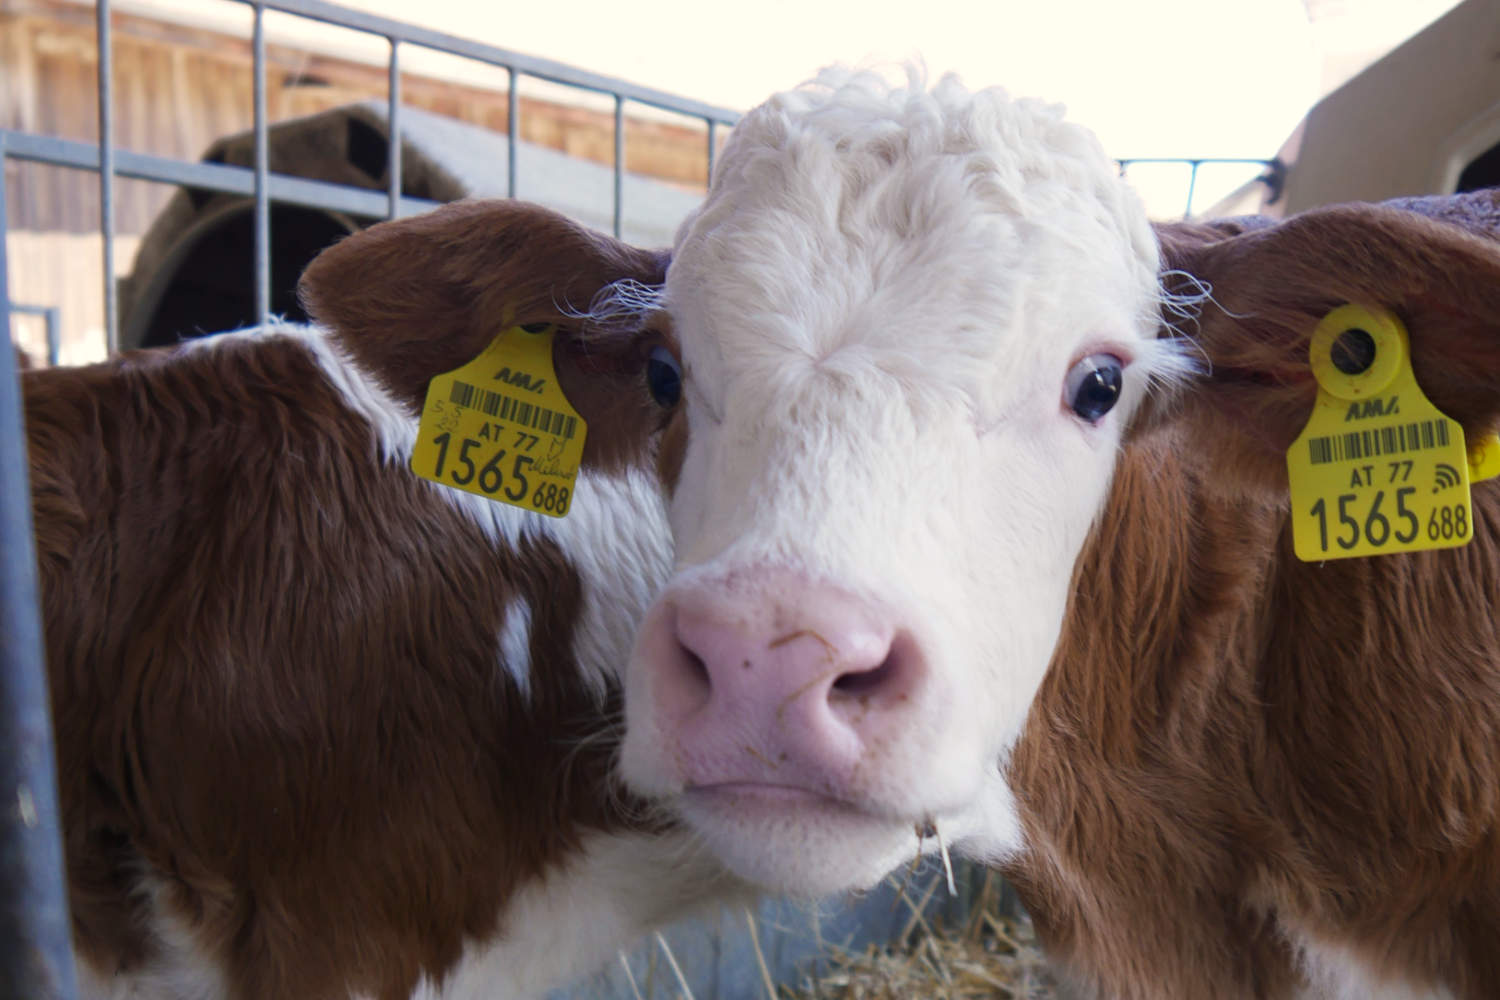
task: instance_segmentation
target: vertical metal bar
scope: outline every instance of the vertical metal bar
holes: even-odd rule
[[[254,191],[254,252],[255,322],[260,325],[268,324],[270,311],[269,224],[267,115],[264,25],[264,8],[260,2],[254,2],[253,10]]]
[[[6,134],[5,129],[0,129],[0,332],[4,332],[9,340],[11,336],[11,306],[8,289],[8,238],[7,195],[5,181],[5,167],[7,163]]]
[[[105,334],[107,354],[114,355],[118,350],[118,298],[115,277],[114,252],[115,247],[114,188],[115,173],[112,77],[112,38],[110,0],[96,0],[96,22],[100,174],[100,197]]]
[[[614,127],[613,202],[613,234],[618,240],[622,233],[623,183],[625,147],[624,122],[624,97],[615,94]]]
[[[26,445],[14,351],[10,348],[4,182],[0,171],[0,325],[7,333],[7,343],[0,353],[0,554],[0,688],[0,996],[45,1000],[71,1000],[76,995],[61,840],[57,790],[40,618]],[[0,138],[0,167],[6,158]]]
[[[1198,174],[1202,160],[1190,160],[1190,174],[1186,204],[1183,219],[1190,219],[1192,212],[1192,207]]]
[[[718,122],[713,119],[707,119],[707,169],[708,182],[707,186],[711,186],[714,168],[716,163],[717,131]]]
[[[61,332],[60,311],[59,307],[47,307],[43,311],[46,335],[48,365],[55,367],[60,363],[60,336]]]
[[[508,197],[515,198],[517,193],[517,150],[519,138],[519,128],[518,123],[519,105],[517,91],[518,74],[514,67],[507,67],[509,75],[508,96],[507,137]]]
[[[388,95],[388,194],[389,198],[388,217],[395,220],[399,215],[402,190],[402,156],[401,133],[401,89],[399,59],[399,40],[393,37],[388,39],[390,44]]]

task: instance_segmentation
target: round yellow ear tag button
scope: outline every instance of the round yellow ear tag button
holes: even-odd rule
[[[1374,312],[1354,305],[1344,305],[1327,314],[1314,330],[1309,349],[1311,368],[1321,388],[1339,399],[1354,400],[1375,396],[1387,387],[1406,364],[1409,350],[1406,333],[1391,314]]]

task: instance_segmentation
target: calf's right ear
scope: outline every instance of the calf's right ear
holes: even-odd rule
[[[1169,421],[1189,436],[1190,449],[1213,463],[1215,480],[1237,490],[1286,490],[1285,452],[1306,424],[1318,391],[1309,363],[1309,343],[1314,328],[1329,311],[1345,302],[1391,310],[1410,333],[1413,371],[1435,406],[1463,425],[1469,437],[1500,427],[1500,190],[1472,194],[1374,204],[1351,204],[1309,211],[1278,223],[1262,218],[1158,225],[1167,291],[1188,294],[1208,290],[1197,320],[1178,323],[1171,333],[1191,339],[1206,371],[1178,399],[1145,415],[1145,425]]]

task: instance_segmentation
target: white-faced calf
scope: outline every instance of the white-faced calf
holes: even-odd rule
[[[635,790],[666,804],[738,873],[774,888],[816,893],[869,884],[933,837],[1008,868],[1055,954],[1088,995],[1115,998],[1275,998],[1422,989],[1478,1000],[1500,989],[1500,549],[1500,499],[1488,485],[1475,489],[1476,541],[1458,550],[1315,565],[1295,560],[1288,528],[1286,453],[1314,404],[1308,339],[1319,318],[1344,301],[1392,309],[1410,328],[1416,375],[1436,405],[1474,435],[1500,422],[1500,267],[1492,195],[1404,206],[1330,209],[1286,222],[1164,228],[1158,235],[1095,141],[1054,110],[959,86],[893,88],[869,76],[833,73],[751,111],[732,133],[704,206],[681,227],[659,302],[682,373],[682,397],[660,451],[678,568],[647,616],[626,679],[625,775]],[[1213,287],[1200,323],[1163,323],[1183,301]]]
[[[650,460],[666,412],[651,398],[644,374],[653,336],[576,320],[600,288],[621,280],[659,283],[665,259],[603,240],[539,208],[494,202],[459,205],[350,236],[311,266],[302,291],[320,326],[270,329],[130,355],[87,369],[31,371],[23,377],[38,551],[74,927],[85,996],[158,1000],[530,997],[586,972],[648,928],[732,887],[686,838],[621,792],[611,777],[621,671],[637,622],[669,567],[669,548]],[[418,480],[407,467],[428,378],[473,359],[502,329],[554,321],[557,376],[590,428],[572,512],[558,521]]]

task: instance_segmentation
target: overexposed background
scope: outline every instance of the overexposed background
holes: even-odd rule
[[[915,0],[762,0],[740,6],[709,0],[561,0],[549,3],[501,3],[482,0],[341,0],[348,6],[740,110],[806,78],[825,63],[922,58],[932,72],[958,71],[970,86],[1002,85],[1015,94],[1063,102],[1076,120],[1094,129],[1114,156],[1272,156],[1316,98],[1453,7],[1457,0]],[[184,19],[236,21],[237,5],[201,0],[124,0],[116,8],[174,12]],[[305,38],[320,30],[307,21],[268,17],[268,34]]]

